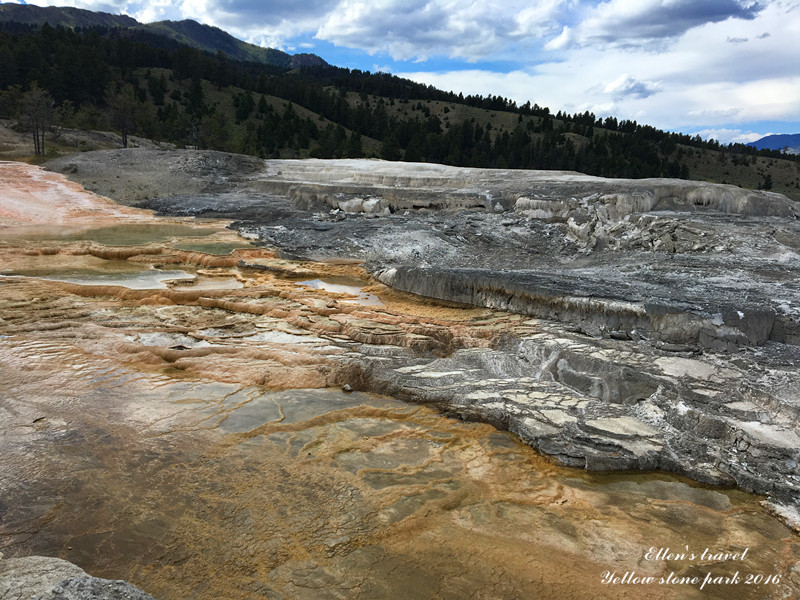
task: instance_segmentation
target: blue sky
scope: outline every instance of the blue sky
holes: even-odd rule
[[[800,0],[483,0],[151,0],[64,0],[57,2],[34,0],[28,4],[69,6],[127,14],[143,22],[189,18],[221,28],[246,41],[291,52],[313,52],[334,65],[372,71],[381,70],[465,94],[497,95],[573,113],[589,110],[597,115],[631,119],[665,129],[715,138],[723,142],[752,141],[770,133],[800,133]]]

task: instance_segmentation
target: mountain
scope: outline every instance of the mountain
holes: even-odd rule
[[[5,3],[0,5],[0,22],[11,22],[37,26],[47,23],[52,27],[60,26],[71,29],[80,28],[118,28],[140,30],[170,38],[182,44],[212,53],[224,52],[230,59],[257,62],[288,69],[292,69],[305,66],[327,66],[326,62],[316,55],[303,53],[293,55],[271,48],[264,48],[244,42],[216,27],[200,24],[193,20],[173,21],[164,21],[147,24],[140,23],[131,17],[68,7],[42,7],[31,5]]]
[[[241,60],[262,63],[291,69],[303,66],[323,66],[327,64],[324,60],[314,54],[302,54],[290,55],[284,52],[270,48],[264,48],[244,42],[216,27],[201,24],[192,20],[172,21],[168,20],[137,26],[153,33],[166,36],[183,44],[213,53],[221,51],[234,60]]]
[[[747,145],[752,146],[760,150],[766,149],[773,150],[782,150],[787,149],[785,152],[793,154],[800,154],[800,134],[779,134],[775,135],[769,135]]]
[[[31,25],[41,25],[48,22],[51,26],[59,25],[69,28],[95,28],[134,27],[141,25],[134,19],[124,15],[117,15],[74,8],[64,7],[41,7],[33,5],[26,5],[6,3],[0,5],[0,22],[13,22]]]

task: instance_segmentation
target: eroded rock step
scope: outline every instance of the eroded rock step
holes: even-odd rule
[[[167,185],[160,196],[148,188],[147,206],[172,214],[225,216],[239,221],[238,230],[280,248],[284,257],[318,259],[337,257],[369,260],[371,270],[401,289],[433,297],[513,310],[534,316],[560,319],[589,333],[727,351],[771,341],[795,344],[800,340],[797,282],[800,268],[796,203],[779,194],[737,188],[733,186],[670,179],[612,180],[566,172],[489,170],[363,160],[260,161],[210,152],[169,153],[137,149],[128,153],[98,153],[58,161],[52,165],[102,190],[124,174],[140,185],[142,164],[162,173],[173,184],[183,183],[192,196],[178,195]]]
[[[768,305],[750,298],[740,300],[713,298],[676,293],[676,288],[669,285],[662,291],[659,284],[642,282],[641,288],[623,280],[609,281],[578,273],[510,270],[504,272],[482,269],[400,266],[373,272],[378,280],[394,288],[432,298],[524,314],[568,323],[590,336],[651,341],[669,349],[686,350],[693,348],[733,351],[742,346],[760,345],[770,341],[800,344],[799,326],[792,316],[778,314]]]
[[[474,336],[448,336],[452,325],[409,327],[393,317],[376,319],[307,304],[298,315],[288,298],[234,296],[195,299],[165,293],[168,300],[280,319],[290,315],[295,325],[308,328],[338,350],[325,356],[325,369],[304,362],[303,374],[314,373],[315,381],[338,382],[337,372],[356,384],[432,401],[465,415],[490,419],[516,428],[530,441],[571,462],[605,468],[654,465],[690,473],[704,480],[732,482],[796,502],[797,333],[800,269],[797,205],[781,195],[717,185],[673,180],[605,180],[572,173],[513,172],[369,161],[251,161],[241,170],[234,159],[201,152],[182,155],[133,153],[154,169],[166,169],[173,182],[193,179],[192,188],[204,196],[173,196],[150,201],[151,206],[170,213],[242,216],[238,230],[278,249],[284,258],[366,260],[372,272],[413,293],[506,309],[559,322],[534,324],[551,338],[530,342],[531,330],[499,332],[482,349]],[[551,400],[557,393],[584,403],[555,413],[549,403],[527,412],[481,384],[482,380],[497,380],[498,389],[516,390],[511,381],[525,379],[532,392]],[[94,167],[96,157],[76,157],[77,173],[112,185],[117,167],[113,160]],[[396,370],[419,365],[421,361],[450,361],[434,371],[476,378],[472,385]],[[195,348],[162,353],[186,368],[200,368],[201,356],[178,358],[176,352],[199,352]],[[238,262],[242,270],[275,268],[264,261]],[[557,357],[547,369],[541,366],[551,354]],[[474,354],[488,357],[478,368]],[[485,390],[488,408],[479,408]],[[201,349],[216,356],[215,347]]]
[[[784,502],[796,502],[798,479],[796,378],[791,351],[771,347],[750,354],[697,356],[658,350],[647,344],[569,334],[555,322],[524,320],[505,313],[485,314],[475,322],[457,320],[465,309],[450,309],[451,321],[405,316],[388,306],[361,306],[308,297],[316,291],[255,269],[237,289],[141,290],[20,280],[7,285],[6,295],[18,295],[19,304],[6,304],[4,331],[10,334],[36,331],[44,318],[65,335],[90,335],[92,351],[126,356],[232,382],[249,382],[292,387],[348,384],[356,388],[384,392],[406,400],[430,402],[462,418],[486,421],[519,434],[524,441],[568,464],[595,470],[658,469],[683,473],[702,481],[740,486]],[[121,307],[93,314],[82,301],[57,296],[31,305],[25,300],[34,288],[41,299],[53,294],[46,286],[58,286],[82,297],[117,297]],[[30,359],[48,355],[50,346],[40,341],[31,350]],[[263,258],[264,263],[284,272],[292,272],[287,261]],[[96,380],[114,382],[122,374],[113,369]],[[155,299],[166,306],[153,311],[146,306]],[[125,303],[140,304],[132,310]]]
[[[775,394],[796,394],[796,383],[783,380],[793,369],[769,371],[757,385],[749,368],[758,371],[757,363],[742,364],[743,368],[715,359],[646,351],[634,343],[592,341],[544,333],[508,342],[501,350],[471,349],[458,350],[448,357],[397,368],[386,367],[386,359],[373,363],[372,384],[384,392],[409,400],[430,402],[459,417],[492,423],[515,433],[531,445],[565,464],[594,470],[663,470],[682,473],[703,482],[738,486],[796,506],[800,495],[800,440],[796,425],[800,413],[797,401],[776,404]]]

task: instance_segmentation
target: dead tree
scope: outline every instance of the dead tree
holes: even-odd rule
[[[128,134],[135,132],[137,124],[137,115],[140,110],[140,103],[137,101],[133,87],[131,84],[126,83],[117,90],[110,86],[106,93],[106,101],[110,109],[112,124],[120,131],[122,140],[123,147],[128,148]]]
[[[33,136],[35,155],[42,157],[45,153],[45,134],[51,126],[54,109],[53,97],[34,83],[29,91],[23,95],[21,106],[22,119]]]

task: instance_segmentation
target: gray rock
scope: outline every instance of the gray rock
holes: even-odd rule
[[[111,581],[90,576],[77,566],[62,559],[38,556],[30,556],[21,558],[0,559],[0,599],[5,600],[154,600],[154,598],[131,584],[123,581]]]

